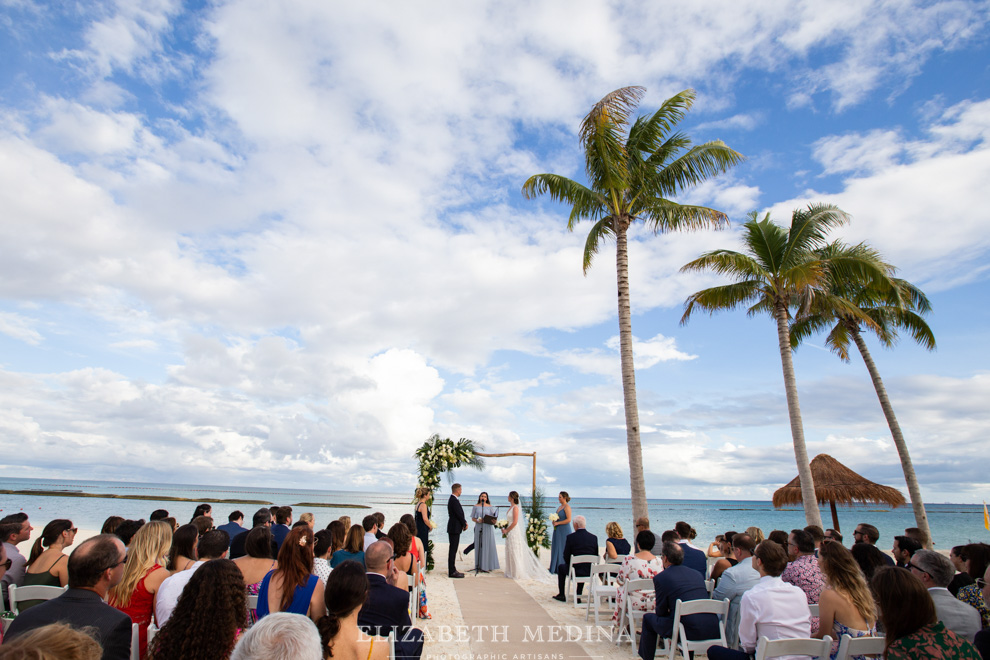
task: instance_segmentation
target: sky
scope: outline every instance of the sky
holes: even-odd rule
[[[585,276],[581,256],[588,223],[567,231],[568,208],[548,199],[524,200],[520,191],[528,176],[546,171],[584,180],[579,123],[595,102],[619,86],[644,86],[643,115],[682,89],[696,89],[697,101],[678,127],[699,143],[720,138],[747,161],[674,199],[719,208],[732,220],[729,230],[656,235],[640,226],[631,230],[630,273],[636,370],[647,492],[651,498],[764,499],[796,475],[774,322],[736,312],[679,320],[688,294],[724,282],[709,274],[680,274],[679,268],[707,250],[740,247],[740,226],[754,210],[787,225],[793,210],[814,202],[835,203],[853,219],[833,237],[868,242],[932,299],[937,351],[927,352],[906,337],[891,351],[868,339],[905,434],[927,502],[980,502],[990,496],[985,437],[990,425],[990,204],[990,5],[987,1],[687,2],[373,3],[157,0],[77,3],[0,0],[0,468],[10,476],[412,492],[416,469],[413,451],[432,434],[476,440],[489,452],[537,452],[538,482],[548,491],[588,497],[628,497],[629,481],[618,352],[614,245],[606,245]],[[809,454],[828,453],[868,478],[906,490],[898,457],[862,360],[843,363],[816,336],[796,351],[795,367]],[[491,459],[485,472],[456,471],[467,492],[529,490],[530,459]]]

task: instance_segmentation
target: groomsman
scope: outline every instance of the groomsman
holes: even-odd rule
[[[448,568],[449,576],[453,578],[463,578],[464,574],[457,571],[455,565],[455,560],[458,548],[460,534],[468,528],[464,512],[461,504],[458,499],[462,491],[461,484],[454,484],[447,504],[448,514],[447,530],[449,543],[448,560]]]

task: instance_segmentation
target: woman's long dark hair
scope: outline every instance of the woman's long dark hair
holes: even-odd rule
[[[332,536],[331,550],[331,554],[343,548],[347,530],[344,525],[340,520],[330,522],[326,529],[331,532]]]
[[[272,547],[273,537],[269,527],[264,526],[254,528],[250,531],[245,539],[245,545],[244,547],[246,555],[254,558],[275,559],[272,553]]]
[[[282,593],[278,611],[286,611],[291,604],[297,587],[304,587],[307,583],[313,569],[314,551],[314,534],[308,526],[300,526],[291,530],[284,540],[278,554],[278,566],[274,571],[273,577],[280,576]]]
[[[117,528],[125,519],[121,516],[111,515],[105,520],[101,529],[101,534],[114,534]]]
[[[172,541],[168,556],[169,571],[177,571],[176,561],[179,555],[192,559],[195,559],[195,550],[199,535],[199,531],[197,527],[191,524],[187,524],[179,527],[173,534]]]
[[[172,615],[149,645],[148,660],[226,660],[233,650],[237,631],[246,625],[247,613],[247,601],[245,585],[240,571],[230,559],[215,559],[206,562],[195,571],[180,596]]]
[[[341,619],[346,618],[365,603],[369,587],[365,567],[352,559],[343,562],[329,574],[324,594],[324,599],[328,614],[321,618],[318,625],[325,658],[333,658],[331,643],[339,632]]]
[[[36,540],[31,550],[29,558],[26,565],[31,566],[42,553],[44,548],[50,547],[61,535],[65,531],[72,529],[73,527],[71,520],[63,519],[56,519],[48,523],[45,527],[42,533]]]
[[[364,528],[360,525],[352,525],[346,536],[345,544],[343,549],[351,553],[362,552],[364,549],[363,545],[364,537]]]
[[[479,494],[478,502],[477,500],[476,506],[478,504],[482,504],[482,497],[486,498],[485,499],[485,504],[489,505],[491,504],[490,499],[490,497],[487,492],[483,491]]]
[[[886,637],[884,653],[885,658],[890,645],[897,640],[914,633],[923,627],[934,623],[938,620],[937,613],[933,600],[921,580],[906,569],[895,567],[885,567],[876,571],[870,583],[870,588],[879,610],[879,619],[883,626]]]

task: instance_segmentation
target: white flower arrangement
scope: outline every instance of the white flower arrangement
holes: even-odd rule
[[[503,519],[497,521],[495,527],[498,529],[505,529],[509,526],[507,520]]]
[[[551,523],[553,522],[557,522],[559,519],[559,515],[556,513],[552,513],[549,515],[549,519]]]

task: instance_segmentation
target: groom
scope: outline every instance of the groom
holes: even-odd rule
[[[453,578],[463,578],[464,574],[457,571],[455,565],[455,560],[458,548],[460,534],[468,527],[462,506],[457,498],[461,495],[462,488],[460,484],[453,484],[452,493],[447,503],[448,513],[447,531],[449,540],[448,563],[449,576]]]

